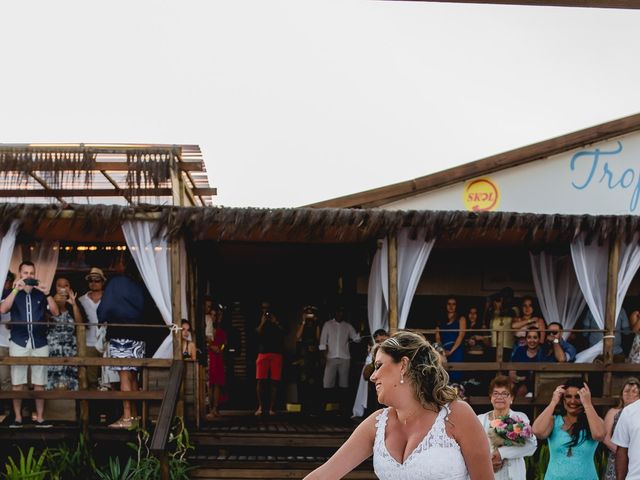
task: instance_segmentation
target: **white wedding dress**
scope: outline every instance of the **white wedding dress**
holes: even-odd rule
[[[469,478],[467,469],[458,443],[446,434],[445,419],[450,411],[447,404],[440,411],[432,427],[411,454],[401,463],[394,459],[388,451],[385,442],[385,430],[388,418],[389,409],[385,408],[376,419],[376,433],[373,451],[373,459],[374,471],[380,480],[438,480],[442,479],[451,480],[465,480]]]

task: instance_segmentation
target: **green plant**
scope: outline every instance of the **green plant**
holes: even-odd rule
[[[121,466],[119,458],[110,457],[105,472],[99,469],[95,470],[99,480],[133,480],[134,478],[135,470],[132,458],[129,458],[124,466]]]
[[[75,449],[72,450],[66,443],[54,448],[48,448],[46,451],[46,460],[51,480],[62,480],[74,478],[83,478],[88,479],[93,478],[96,470],[96,464],[90,447],[87,443],[85,437],[81,434],[76,445]]]
[[[525,457],[525,463],[527,474],[527,479],[532,480],[543,480],[546,472],[549,461],[549,456],[550,456],[548,444],[544,441],[539,443],[536,451],[533,456]]]
[[[44,480],[46,475],[48,472],[44,466],[46,455],[46,450],[39,455],[36,459],[34,447],[30,447],[26,456],[23,451],[19,448],[19,459],[17,465],[12,457],[8,457],[6,466],[5,464],[6,471],[3,475],[3,478],[10,480]]]
[[[167,447],[167,455],[169,467],[170,478],[173,480],[189,480],[188,473],[194,468],[189,465],[187,458],[187,454],[195,448],[190,444],[188,432],[181,417],[176,417],[172,429]],[[137,442],[128,444],[136,453],[136,462],[133,475],[132,480],[150,480],[160,478],[160,474],[161,464],[159,459],[151,454],[149,447],[150,434],[145,430],[139,427],[137,429]]]
[[[188,473],[194,468],[190,466],[186,457],[190,451],[195,449],[190,442],[190,438],[182,417],[176,417],[172,432],[170,436],[169,444],[173,444],[173,452],[169,452],[169,469],[172,480],[189,480]]]

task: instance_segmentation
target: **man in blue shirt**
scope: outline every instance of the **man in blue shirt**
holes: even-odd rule
[[[13,288],[0,304],[0,314],[11,312],[9,324],[11,328],[9,352],[10,357],[49,357],[49,348],[47,342],[47,327],[44,323],[46,319],[45,314],[47,307],[52,315],[59,315],[59,309],[48,290],[36,280],[36,272],[35,265],[29,261],[24,261],[20,264],[18,273],[19,279],[14,282]],[[27,386],[28,365],[11,365],[12,390],[17,391],[25,390]],[[31,381],[35,390],[43,390],[47,382],[47,365],[34,365],[31,369]],[[15,418],[11,427],[18,428],[22,426],[22,399],[17,398],[12,400]],[[52,426],[45,422],[43,417],[44,409],[44,399],[35,399],[36,409],[36,427],[47,427]]]
[[[129,325],[133,325],[146,323],[144,316],[145,312],[145,296],[143,287],[136,281],[124,275],[112,277],[105,287],[100,304],[97,309],[97,315],[99,323],[108,325],[107,335],[109,339],[108,352],[109,357],[136,359],[144,358],[146,348],[144,328]],[[122,365],[110,367],[119,374],[121,391],[138,391],[138,367]],[[108,427],[112,428],[131,428],[136,420],[135,403],[129,400],[123,400],[123,416]],[[119,326],[109,324],[118,324]]]
[[[553,322],[548,325],[544,344],[542,348],[543,354],[543,361],[548,362],[556,362],[560,363],[569,362],[574,362],[576,357],[576,348],[562,338],[563,329],[561,324],[557,322]]]

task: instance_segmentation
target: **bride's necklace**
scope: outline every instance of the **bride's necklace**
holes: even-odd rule
[[[407,420],[417,413],[420,409],[421,408],[417,408],[408,415],[402,420],[399,415],[397,410],[396,409],[396,414],[399,421],[405,425],[407,425]]]

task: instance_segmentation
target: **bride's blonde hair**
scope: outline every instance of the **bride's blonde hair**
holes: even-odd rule
[[[435,404],[439,410],[446,404],[459,398],[455,389],[448,385],[449,379],[448,373],[442,364],[440,355],[422,335],[407,331],[402,331],[395,334],[378,345],[373,352],[374,357],[379,349],[391,357],[395,363],[400,363],[403,357],[410,359],[405,375],[411,382],[414,387],[416,396],[424,407],[431,407]]]

